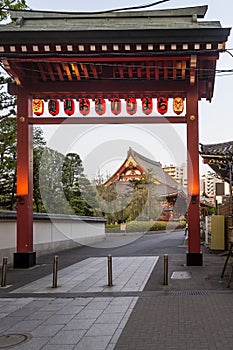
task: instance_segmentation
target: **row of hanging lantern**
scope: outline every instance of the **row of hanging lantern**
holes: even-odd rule
[[[142,112],[146,115],[150,115],[153,110],[153,102],[152,98],[148,97],[141,98],[142,106]],[[157,97],[157,110],[159,114],[163,115],[168,112],[168,98],[164,97]],[[94,101],[95,112],[99,115],[104,115],[106,112],[106,102],[104,98],[96,98]],[[78,100],[79,104],[79,112],[84,116],[90,114],[90,100],[87,98],[82,98]],[[110,100],[111,108],[111,112],[115,115],[119,115],[122,110],[122,100],[118,98],[113,98]],[[32,105],[33,113],[38,116],[41,116],[44,112],[44,101],[39,99],[34,99]],[[184,101],[182,97],[177,97],[173,99],[173,111],[179,116],[184,110]],[[130,98],[132,97],[126,99],[126,110],[129,115],[134,115],[137,111],[137,102],[136,98]],[[66,99],[63,101],[64,105],[64,112],[69,116],[73,115],[75,111],[75,103],[73,99]],[[55,99],[50,99],[48,102],[48,110],[51,115],[55,116],[59,114],[59,100]]]

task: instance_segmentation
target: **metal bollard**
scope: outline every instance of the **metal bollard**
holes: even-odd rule
[[[110,255],[108,255],[108,286],[112,286],[113,285],[112,282],[112,256]]]
[[[58,268],[58,256],[54,256],[53,269],[53,283],[52,288],[57,288],[57,284]]]
[[[6,279],[7,263],[8,257],[4,257],[3,259],[2,270],[1,287],[5,287],[6,285]]]
[[[164,285],[168,285],[168,254],[164,254]]]

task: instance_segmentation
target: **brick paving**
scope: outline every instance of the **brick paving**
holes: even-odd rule
[[[138,350],[151,349],[166,350],[170,349],[183,350],[193,350],[206,349],[210,350],[219,349],[232,349],[232,326],[233,318],[232,313],[233,301],[232,294],[209,294],[204,295],[172,295],[143,298],[139,299],[121,335],[115,348],[117,350]]]
[[[233,310],[233,280],[227,289],[228,279],[232,262],[230,260],[223,279],[220,278],[226,257],[227,256],[219,252],[210,252],[204,247],[202,247],[204,262],[203,267],[189,266],[185,266],[183,255],[171,250],[169,256],[169,282],[167,286],[163,286],[163,261],[162,256],[153,271],[144,290],[148,292],[157,291],[153,296],[143,296],[139,298],[120,337],[115,347],[115,350],[194,350],[228,350],[233,349],[232,340]],[[170,279],[174,272],[185,272],[185,276],[190,278],[180,279]]]

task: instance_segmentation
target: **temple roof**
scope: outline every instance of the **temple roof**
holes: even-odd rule
[[[201,144],[201,146],[200,153],[205,163],[209,165],[221,178],[228,182],[230,181],[230,165],[231,163],[232,174],[233,176],[233,170],[232,166],[233,158],[233,141],[229,141],[229,142],[220,143],[216,144],[209,144],[205,145]]]
[[[206,156],[214,156],[221,157],[225,159],[232,159],[233,155],[233,141],[231,141],[227,142],[214,144],[207,144],[205,145],[201,144],[201,150],[200,152],[203,157]]]
[[[146,172],[151,171],[156,180],[157,181],[161,184],[165,185],[177,190],[178,184],[174,179],[163,170],[160,162],[154,161],[146,157],[135,151],[130,147],[128,151],[127,159],[131,155],[135,160],[143,169]]]
[[[185,189],[181,188],[181,186],[168,174],[162,169],[161,163],[150,159],[142,155],[134,150],[130,147],[127,153],[127,156],[123,163],[115,173],[106,181],[105,185],[108,185],[114,182],[118,182],[120,176],[124,171],[126,167],[129,160],[132,159],[134,160],[139,168],[142,169],[143,173],[147,173],[149,172],[153,179],[156,184],[156,189],[159,196],[175,196],[179,193],[185,196]]]

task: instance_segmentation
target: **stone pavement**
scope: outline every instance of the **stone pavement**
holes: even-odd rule
[[[90,257],[71,264],[71,256],[77,256],[78,248],[70,252],[59,270],[58,275],[58,288],[52,288],[52,275],[45,263],[28,271],[9,269],[8,286],[0,289],[0,349],[41,350],[73,350],[82,349],[87,350],[136,349],[145,350],[153,349],[164,350],[232,349],[233,299],[233,283],[227,289],[227,280],[231,266],[231,262],[226,270],[224,278],[220,278],[226,255],[211,253],[203,246],[203,267],[187,267],[184,262],[186,248],[178,235],[178,244],[167,248],[169,255],[169,276],[168,285],[163,286],[163,254],[125,257],[121,256],[113,257],[113,287],[107,287],[107,274],[106,257]]]
[[[89,350],[100,349],[113,349],[118,339],[138,298],[134,296],[124,296],[124,293],[142,291],[159,257],[147,256],[141,257],[114,257],[113,262],[113,286],[108,287],[106,258],[102,257],[89,258],[60,270],[58,274],[58,288],[52,288],[52,274],[43,277],[14,290],[14,298],[9,297],[13,294],[8,293],[8,298],[0,299],[1,320],[0,325],[0,349],[6,344],[12,343],[18,334],[18,341],[23,335],[28,337],[27,341],[20,344],[15,348],[26,349],[42,349],[46,350],[59,349],[85,349]],[[110,292],[112,296],[104,296]],[[114,297],[114,292],[120,294]],[[18,294],[22,298],[15,298]],[[82,297],[76,296],[81,293]],[[48,296],[52,294],[52,299]]]

